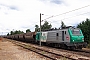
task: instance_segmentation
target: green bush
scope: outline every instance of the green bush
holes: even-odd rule
[[[90,48],[90,44],[89,43],[87,47]]]

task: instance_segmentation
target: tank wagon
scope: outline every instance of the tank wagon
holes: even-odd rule
[[[27,42],[31,41],[39,43],[41,41],[43,44],[43,42],[47,44],[48,45],[50,45],[64,48],[75,49],[82,49],[82,48],[87,46],[87,44],[88,43],[84,42],[84,37],[81,30],[79,28],[67,27],[69,28],[61,29],[46,31],[42,31],[41,34],[41,40],[40,38],[40,32],[27,32],[29,33],[19,34],[13,35],[13,39],[23,40],[24,41],[29,41]],[[7,36],[7,38],[12,38],[12,34],[11,36]]]
[[[14,38],[11,39],[13,39],[26,42],[34,42],[35,40],[35,32],[29,32],[27,33],[20,34],[16,34],[15,33]],[[10,37],[14,36],[12,35],[8,36]]]
[[[27,32],[29,33],[25,33],[23,37],[25,40],[25,41],[30,42],[35,42],[35,36],[36,36],[35,32]]]
[[[18,40],[23,41],[25,40],[24,35],[25,33],[21,34],[18,35]]]

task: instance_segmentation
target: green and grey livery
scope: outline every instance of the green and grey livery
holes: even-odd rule
[[[84,42],[84,37],[81,30],[78,28],[69,27],[69,28],[64,29],[60,29],[56,30],[48,31],[41,32],[41,42],[44,42],[48,44],[56,45],[62,47],[74,48],[81,49],[84,47],[86,47],[87,43]],[[36,35],[36,41],[40,41],[40,32],[37,32]]]

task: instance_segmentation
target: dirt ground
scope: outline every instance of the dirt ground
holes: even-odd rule
[[[31,51],[29,51],[25,49],[24,49],[21,47],[17,46],[14,44],[10,42],[6,41],[4,40],[6,39],[0,39],[0,60],[47,60],[47,59]]]

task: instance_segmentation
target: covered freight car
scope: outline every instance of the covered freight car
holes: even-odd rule
[[[19,39],[17,40],[24,41],[25,40],[24,35],[25,33],[17,35],[19,36]]]
[[[19,40],[19,34],[15,34],[14,37],[15,40]]]
[[[29,33],[25,33],[23,36],[23,38],[26,40],[24,41],[30,42],[35,41],[35,39],[36,33],[34,32],[27,32]]]

